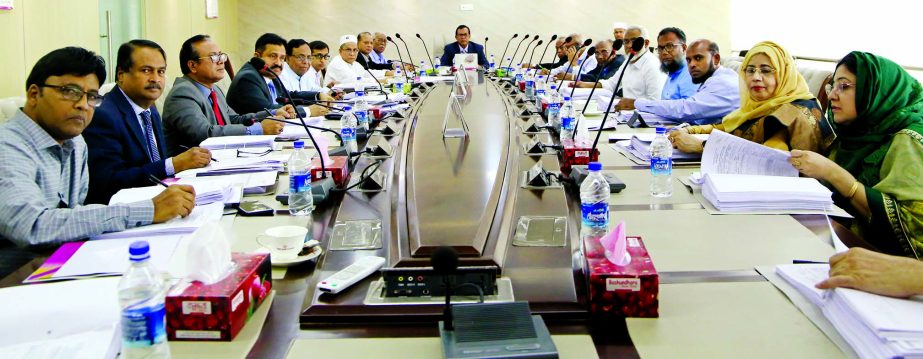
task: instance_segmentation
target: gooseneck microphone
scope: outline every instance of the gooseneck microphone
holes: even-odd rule
[[[582,48],[587,46],[591,44],[592,43],[592,39],[587,39],[580,45],[582,46],[577,47],[574,54],[575,58],[568,62],[568,66],[565,71],[563,76],[557,87],[561,89],[564,81],[572,66],[574,61],[572,60],[576,60],[576,56],[578,56],[579,52]],[[570,37],[567,38],[570,39]]]
[[[539,63],[541,64],[543,60],[543,58],[547,52],[548,47],[554,42],[557,40],[558,36],[557,34],[553,34],[550,39],[548,43],[545,48],[541,54],[539,59]],[[541,66],[535,66],[537,70]],[[531,56],[530,58],[530,64],[531,62]]]
[[[594,47],[589,47],[586,52],[584,60],[581,64],[574,78],[574,83],[578,82],[583,70],[584,66],[589,62],[590,56],[595,56],[596,48]],[[573,99],[574,92],[577,86],[573,86],[570,96]],[[566,73],[565,76],[566,78]]]
[[[443,330],[454,330],[453,316],[451,310],[451,298],[453,286],[452,279],[457,270],[459,260],[457,252],[451,247],[447,246],[441,246],[434,251],[431,256],[431,264],[434,270],[435,274],[442,276],[445,289],[445,306],[443,316],[444,317],[443,326]]]
[[[525,57],[528,52],[529,47],[537,40],[539,39],[539,35],[534,35],[533,39],[527,44],[526,48],[524,48],[524,51],[520,60],[518,63],[521,64],[525,59]]]
[[[395,33],[395,37],[399,39],[403,44],[408,55],[408,60],[413,63],[413,59],[408,47],[406,43],[406,41],[404,41],[399,33]]]
[[[374,79],[379,86],[379,91],[385,95],[385,100],[389,102],[388,93],[384,89],[382,84],[374,75],[368,68],[364,68],[367,72],[367,73],[372,77],[373,81]]]
[[[532,60],[534,56],[535,52],[539,47],[539,46],[543,44],[544,40],[539,40],[535,47],[534,47],[530,56],[529,59],[528,63],[532,66]]]
[[[287,95],[289,101],[293,104],[293,108],[297,117],[307,133],[315,149],[321,150],[304,120],[302,113],[296,107],[289,91],[285,90],[281,92]],[[275,79],[279,81],[280,86],[284,89],[282,82],[276,74],[270,70],[265,61],[258,57],[253,57],[250,61],[251,66],[261,71],[259,72],[266,72],[271,74]],[[326,164],[323,156],[320,156],[321,174],[320,178],[327,178]]]
[[[485,37],[483,47],[484,53],[486,57],[488,53],[487,50],[487,43],[489,39],[488,37]]]
[[[508,41],[503,53],[500,58],[500,65],[502,68],[502,62],[510,44],[512,40],[518,37],[518,34],[514,34]]]
[[[425,42],[419,33],[416,34],[416,36],[422,43],[427,56],[427,58],[431,65],[431,67],[435,72],[436,67],[432,61],[433,57],[432,57],[430,52],[429,52]]]
[[[623,67],[623,70],[620,75],[613,90],[602,121],[600,127],[600,128],[595,139],[590,153],[597,147],[604,125],[610,113],[621,82],[625,71],[635,55],[644,48],[644,39],[641,37],[636,37],[631,44],[631,51]]]
[[[394,45],[399,57],[399,61],[400,61],[402,65],[401,68],[405,71],[402,71],[405,77],[405,81],[409,81],[410,77],[407,73],[405,64],[407,64],[408,63],[404,62],[400,51],[399,48],[398,44],[396,44],[390,36],[386,36],[386,40],[390,42]],[[408,55],[409,57],[409,52]]]
[[[529,36],[530,35],[526,34],[523,39],[519,42],[513,54],[510,59],[508,66],[508,67],[512,67],[513,60],[514,60],[516,55],[518,52],[518,50],[523,42],[529,38]]]

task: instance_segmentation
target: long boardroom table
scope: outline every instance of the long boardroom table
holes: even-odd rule
[[[254,238],[268,227],[288,224],[309,226],[326,251],[317,261],[273,270],[274,301],[248,358],[294,358],[325,340],[375,338],[438,338],[437,322],[442,312],[442,304],[408,305],[369,305],[364,302],[370,286],[379,276],[375,274],[335,297],[317,292],[315,284],[363,256],[376,255],[387,258],[389,267],[429,266],[429,256],[437,246],[448,245],[459,251],[461,265],[498,265],[501,277],[510,279],[515,299],[529,302],[533,313],[542,315],[557,341],[579,343],[567,335],[589,335],[600,357],[658,357],[787,356],[838,357],[844,354],[753,267],[791,263],[793,259],[824,261],[833,253],[827,221],[820,215],[709,215],[693,194],[677,180],[697,169],[693,166],[674,167],[674,196],[660,199],[648,195],[649,168],[635,164],[604,140],[599,142],[600,163],[628,186],[619,193],[613,193],[610,200],[610,226],[624,219],[629,235],[642,237],[660,275],[660,318],[599,319],[589,313],[580,231],[579,197],[572,188],[536,190],[524,188],[522,172],[540,161],[547,170],[557,171],[560,165],[557,155],[527,156],[524,147],[534,136],[549,144],[556,140],[549,134],[525,135],[520,128],[531,121],[543,121],[537,116],[522,116],[517,90],[480,74],[466,85],[467,96],[457,102],[469,130],[466,138],[445,138],[442,134],[446,120],[449,127],[459,126],[457,117],[450,116],[453,84],[440,82],[420,89],[403,117],[386,120],[402,130],[395,136],[384,138],[394,150],[388,159],[360,158],[351,174],[354,178],[379,159],[385,189],[379,192],[348,191],[335,193],[315,209],[313,217],[293,217],[270,195],[247,197],[281,210],[273,217],[224,216],[222,222],[231,237],[232,250],[246,252],[260,249]],[[567,239],[564,247],[522,247],[512,245],[518,219],[523,216],[550,216],[567,218]],[[335,225],[362,220],[380,220],[381,248],[364,250],[328,250]],[[619,125],[615,131],[627,133],[653,132]],[[851,238],[847,230],[835,225],[840,238]],[[413,357],[440,357],[430,351]],[[279,178],[280,188],[288,183],[286,175]],[[338,127],[337,122],[327,121],[327,127]],[[382,140],[377,133],[368,143]]]

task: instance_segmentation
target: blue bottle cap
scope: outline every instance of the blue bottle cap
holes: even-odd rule
[[[353,108],[352,107],[347,105],[347,106],[344,107],[344,111],[349,111]]]
[[[665,134],[666,130],[664,127],[656,127],[656,134]]]
[[[600,162],[590,162],[588,167],[590,171],[600,171],[602,168],[602,166]]]
[[[565,96],[564,99],[564,101],[570,101],[570,97],[569,96]]]
[[[300,149],[304,148],[304,142],[302,141],[295,141],[293,144],[293,145],[295,149]]]
[[[136,241],[130,244],[129,248],[130,260],[133,261],[138,261],[145,260],[150,258],[149,249],[149,242],[142,240]]]
[[[364,91],[355,91],[357,97],[365,96],[364,95]]]

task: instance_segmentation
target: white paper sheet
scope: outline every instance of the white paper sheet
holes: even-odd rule
[[[123,274],[130,264],[128,251],[129,245],[140,238],[117,238],[91,241],[84,243],[64,265],[54,274],[52,278],[64,278],[78,276],[84,276],[96,274]],[[152,236],[144,238],[149,244],[150,248],[151,262],[154,267],[162,271],[166,271],[177,245],[181,239],[182,235],[168,235],[164,236]]]
[[[167,222],[138,227],[119,232],[115,232],[107,233],[93,237],[93,239],[122,238],[133,238],[146,237],[154,235],[188,234],[210,221],[217,221],[221,219],[224,211],[224,203],[213,203],[206,205],[196,206],[193,210],[190,215],[185,218],[176,218]]]
[[[764,146],[718,130],[713,130],[703,153],[701,169],[702,174],[742,174],[772,176],[798,177],[798,171],[787,161],[791,154],[779,150]]]

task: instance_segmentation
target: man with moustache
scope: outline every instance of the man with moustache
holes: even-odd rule
[[[555,43],[555,55],[557,58],[557,62],[544,63],[538,64],[536,68],[550,70],[566,64],[568,60],[568,57],[566,53],[565,42],[565,38],[559,37]]]
[[[632,48],[631,44],[637,39],[643,42],[641,50],[633,57],[631,62],[626,61],[608,80],[602,81],[595,86],[609,91],[619,93],[623,98],[615,107],[622,110],[623,102],[634,102],[630,99],[648,99],[659,100],[662,94],[666,76],[659,68],[658,62],[648,50],[649,42],[646,29],[639,26],[629,26],[626,32],[623,48],[626,54],[630,53]],[[577,82],[575,86],[583,88],[591,88],[595,84],[587,82]],[[621,82],[618,89],[615,88],[621,77]]]
[[[312,56],[312,51],[308,42],[302,39],[291,39],[286,45],[286,60],[283,66],[279,79],[286,90],[295,98],[303,98],[307,94],[316,93],[317,100],[332,101],[335,99],[329,94],[330,90],[320,87],[317,80],[316,71],[312,74],[310,71],[314,60]],[[321,106],[311,105],[310,113],[326,113]]]
[[[107,204],[113,194],[124,188],[151,186],[150,176],[162,179],[187,169],[200,168],[209,164],[211,155],[208,150],[196,147],[191,148],[174,157],[167,157],[160,112],[152,105],[162,95],[166,65],[165,51],[156,43],[148,40],[132,40],[120,46],[117,56],[116,69],[116,86],[105,97],[93,116],[93,120],[83,133],[89,152],[88,162],[90,183],[86,203]]]
[[[76,47],[66,47],[51,52],[39,59],[26,80],[26,103],[9,121],[0,126],[0,199],[0,273],[33,258],[31,247],[84,239],[106,232],[113,232],[154,223],[162,223],[178,216],[187,217],[195,205],[195,193],[191,186],[173,185],[152,199],[116,205],[84,204],[89,185],[87,145],[81,134],[92,121],[96,107],[104,100],[98,91],[106,76],[104,60],[90,51]]]
[[[600,40],[595,46],[596,51],[595,55],[597,66],[588,72],[580,76],[580,81],[589,82],[594,82],[598,79],[601,81],[611,77],[625,60],[624,56],[613,51],[613,43],[608,40]]]
[[[324,85],[329,87],[335,84],[355,84],[357,80],[370,77],[368,73],[357,60],[359,51],[357,38],[352,35],[345,35],[340,38],[339,44],[339,56],[334,57],[327,68],[324,80]]]
[[[249,62],[245,63],[236,74],[228,90],[227,101],[231,108],[240,113],[252,113],[268,109],[276,109],[286,107],[291,108],[291,105],[281,105],[275,100],[279,97],[288,97],[289,94],[294,98],[306,100],[318,100],[318,92],[289,92],[278,77],[282,72],[286,57],[286,41],[278,35],[271,33],[267,33],[260,36],[256,42],[253,56],[262,59],[267,69],[257,69]],[[315,106],[311,108],[311,116],[321,116],[327,113],[326,108]]]
[[[359,53],[356,61],[366,69],[373,70],[385,70],[385,76],[392,76],[391,70],[392,66],[390,62],[380,63],[373,61],[372,53],[374,52],[375,42],[371,33],[367,32],[362,32],[357,35]]]
[[[633,106],[640,111],[654,114],[658,116],[680,122],[686,122],[697,125],[711,124],[720,122],[723,117],[739,107],[739,78],[736,72],[728,68],[720,66],[720,54],[718,44],[706,39],[701,39],[691,43],[686,53],[686,60],[692,83],[698,86],[696,93],[689,98],[672,100],[651,100],[639,99],[633,102]]]

